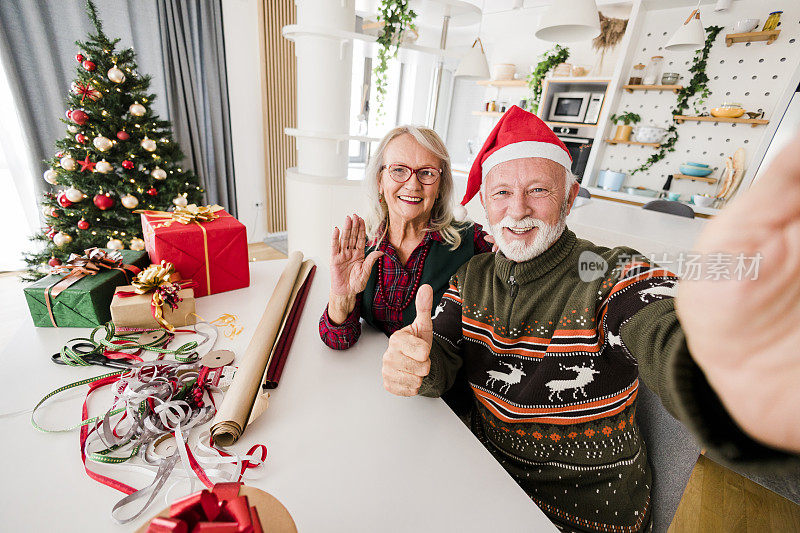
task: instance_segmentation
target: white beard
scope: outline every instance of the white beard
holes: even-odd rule
[[[550,225],[538,219],[527,217],[521,220],[515,220],[508,216],[490,228],[500,251],[509,259],[515,262],[524,262],[533,259],[549,248],[562,234],[566,225],[566,212],[555,225]],[[503,228],[510,228],[519,230],[528,229],[534,227],[538,228],[533,243],[527,244],[522,240],[514,240],[510,242],[506,240]]]

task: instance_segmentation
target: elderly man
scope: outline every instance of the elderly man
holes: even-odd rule
[[[474,433],[547,515],[564,530],[637,532],[649,527],[651,475],[635,415],[639,378],[658,394],[668,410],[690,428],[708,450],[727,460],[778,464],[797,460],[790,452],[800,451],[800,364],[795,350],[800,343],[800,163],[790,155],[742,200],[709,223],[696,248],[700,252],[763,254],[759,279],[684,281],[678,291],[677,277],[626,248],[603,248],[576,237],[564,223],[580,186],[571,177],[568,151],[540,119],[514,106],[501,119],[477,157],[470,174],[464,205],[478,190],[500,252],[476,256],[456,272],[431,321],[431,290],[419,288],[416,322],[392,335],[383,360],[384,387],[395,395],[439,396],[451,387],[459,370],[464,372],[475,400],[471,426]]]

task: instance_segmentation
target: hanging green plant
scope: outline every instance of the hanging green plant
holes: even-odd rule
[[[693,75],[688,85],[678,91],[676,107],[672,110],[672,115],[683,115],[690,105],[690,101],[693,97],[697,97],[692,106],[697,115],[701,113],[701,107],[711,93],[708,84],[709,79],[706,73],[707,62],[709,54],[715,40],[724,27],[710,26],[705,28],[706,38],[703,48],[696,51],[689,72]],[[641,166],[631,171],[631,175],[647,170],[653,165],[665,158],[667,153],[675,151],[675,145],[678,139],[677,125],[674,121],[669,126],[664,140],[656,152],[649,157]]]
[[[527,110],[533,113],[537,112],[542,92],[542,83],[548,72],[549,72],[559,64],[565,62],[569,57],[570,53],[569,49],[556,44],[553,49],[542,54],[541,59],[529,76],[527,78],[528,87],[531,92],[531,96],[527,99],[526,106]]]
[[[379,116],[383,114],[383,103],[386,92],[388,63],[390,59],[396,57],[404,33],[408,30],[417,30],[414,21],[417,15],[409,6],[410,0],[381,0],[378,15],[378,20],[383,23],[383,28],[377,39],[378,48],[377,62],[373,70],[376,79],[377,111]]]

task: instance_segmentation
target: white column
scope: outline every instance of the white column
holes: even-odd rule
[[[298,26],[310,29],[295,37],[297,65],[298,130],[332,136],[349,134],[350,91],[352,75],[352,42],[314,33],[313,29],[354,31],[355,21],[354,0],[296,0]],[[345,178],[347,174],[348,152],[347,142],[333,139],[305,137],[297,136],[298,162],[298,172],[319,176]]]
[[[352,41],[348,38],[337,38],[336,32],[353,32],[355,27],[354,0],[296,0],[297,12],[297,24],[291,38],[295,43],[297,66],[297,104],[298,122],[294,131],[298,156],[298,166],[286,170],[286,193],[288,245],[290,250],[299,250],[322,266],[328,263],[330,237],[334,225],[341,225],[345,215],[361,210],[361,182],[347,182],[349,141],[350,93],[352,74]]]

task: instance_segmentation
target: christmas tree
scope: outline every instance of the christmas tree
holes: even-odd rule
[[[115,50],[120,39],[110,40],[104,33],[93,2],[87,0],[87,13],[96,30],[85,42],[77,41],[77,77],[72,84],[68,99],[66,116],[67,136],[56,142],[57,152],[53,158],[44,162],[50,167],[44,172],[43,179],[57,190],[46,193],[41,203],[47,226],[31,239],[44,243],[43,250],[25,255],[29,268],[24,278],[32,281],[46,274],[49,267],[59,265],[73,253],[82,254],[85,249],[93,247],[144,249],[139,214],[133,213],[134,209],[163,210],[201,201],[203,191],[194,172],[180,167],[183,153],[173,139],[170,122],[159,118],[151,109],[156,95],[147,93],[151,77],[138,75],[133,49]]]

